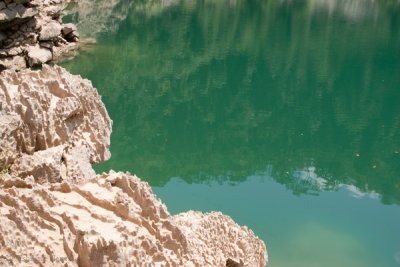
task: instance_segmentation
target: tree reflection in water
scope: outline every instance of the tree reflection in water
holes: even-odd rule
[[[400,203],[400,92],[398,88],[400,81],[400,9],[398,1],[311,1],[197,1],[169,2],[163,5],[156,1],[139,1],[132,5],[129,13],[119,21],[112,32],[98,34],[98,44],[91,52],[64,64],[68,69],[90,79],[99,90],[114,121],[110,161],[98,166],[98,170],[114,169],[131,171],[146,179],[153,185],[162,186],[172,177],[180,177],[189,183],[205,183],[211,180],[241,182],[256,171],[272,165],[272,177],[297,194],[314,194],[321,190],[334,190],[343,185],[352,186],[361,192],[377,192],[384,203]],[[324,180],[304,179],[306,173]],[[346,8],[338,2],[346,2]]]

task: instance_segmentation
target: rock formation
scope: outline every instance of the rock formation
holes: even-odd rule
[[[13,174],[22,178],[33,175],[37,182],[79,181],[95,175],[90,164],[104,161],[110,157],[109,148],[111,129],[111,121],[103,104],[98,94],[89,81],[70,74],[64,69],[58,66],[52,67],[44,65],[41,71],[24,70],[18,73],[11,70],[4,71],[0,75],[0,167],[9,165]]]
[[[0,178],[0,245],[0,265],[5,266],[38,265],[47,266],[200,266],[226,266],[227,262],[237,262],[239,266],[264,266],[266,262],[265,245],[245,227],[240,227],[228,217],[218,213],[203,214],[199,212],[190,212],[171,217],[164,205],[155,197],[147,183],[142,182],[136,177],[121,173],[111,173],[99,176],[78,185],[66,183],[59,183],[47,185],[34,184],[32,179],[22,180],[5,175]]]
[[[69,0],[8,0],[0,2],[0,71],[6,69],[14,69],[18,70],[37,65],[60,58],[71,50],[76,49],[79,36],[75,26],[71,24],[62,24],[60,17],[62,11]]]
[[[217,212],[207,214],[191,211],[173,216],[169,214],[165,206],[156,198],[148,184],[129,174],[111,172],[96,176],[90,164],[106,160],[110,155],[108,150],[111,127],[111,122],[98,94],[89,81],[70,74],[59,66],[50,67],[45,65],[41,70],[3,71],[0,78],[0,266],[252,266],[266,266],[267,256],[264,243],[245,227],[240,227],[228,217]]]

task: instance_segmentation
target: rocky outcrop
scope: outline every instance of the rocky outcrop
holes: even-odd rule
[[[49,61],[57,59],[72,50],[76,49],[79,36],[75,26],[68,24],[62,24],[60,17],[62,12],[69,0],[9,0],[0,2],[0,71],[6,69],[12,69],[19,70],[24,68],[42,64]]]
[[[110,158],[109,143],[111,131],[111,121],[103,104],[100,97],[89,81],[70,74],[64,69],[58,66],[52,67],[45,65],[40,71],[25,70],[18,73],[10,70],[2,72],[0,78],[0,166],[11,166],[11,170],[14,175],[22,178],[33,175],[37,182],[81,181],[95,175],[90,164],[101,162]]]
[[[111,172],[96,176],[90,164],[109,159],[109,141],[111,129],[111,122],[98,94],[89,81],[70,74],[61,67],[51,67],[44,65],[42,70],[4,71],[0,76],[0,266],[252,266],[266,266],[267,256],[264,243],[245,227],[241,227],[223,214],[216,212],[206,214],[192,211],[172,216],[152,192],[148,184],[129,174]]]
[[[48,185],[35,184],[32,179],[22,180],[13,178],[7,175],[0,177],[0,234],[0,265],[5,266],[35,265],[80,266],[226,266],[226,262],[236,262],[244,266],[265,266],[266,260],[265,246],[247,227],[240,227],[228,217],[218,213],[205,214],[198,212],[183,213],[176,216],[171,216],[164,205],[155,197],[147,183],[140,181],[137,177],[121,173],[110,173],[101,175],[78,185],[65,183],[59,183]]]
[[[264,243],[245,227],[240,227],[230,218],[218,212],[205,214],[192,211],[172,216],[152,192],[148,184],[129,174],[111,172],[97,177],[90,164],[106,161],[110,156],[109,148],[112,123],[98,93],[92,86],[91,82],[69,73],[61,67],[43,65],[41,70],[22,70],[27,67],[39,65],[59,57],[76,47],[80,37],[74,24],[61,24],[60,15],[68,0],[8,0],[0,2],[0,72],[0,118],[0,266],[266,266],[267,255]],[[119,9],[129,2],[115,0],[105,4]],[[91,13],[98,17],[100,13],[95,11]],[[127,8],[122,14],[126,16]]]

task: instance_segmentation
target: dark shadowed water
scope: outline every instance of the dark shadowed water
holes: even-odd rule
[[[219,210],[229,215],[239,223],[249,226],[267,245],[271,267],[338,267],[383,267],[400,266],[400,1],[378,1],[362,0],[254,1],[136,1],[121,0],[109,14],[91,14],[104,24],[91,24],[84,20],[91,17],[82,10],[71,11],[66,20],[79,21],[82,32],[97,37],[98,43],[75,59],[63,64],[69,70],[92,80],[102,96],[114,124],[111,146],[112,160],[95,167],[99,173],[110,169],[129,171],[148,181],[173,214],[190,209],[206,211]]]

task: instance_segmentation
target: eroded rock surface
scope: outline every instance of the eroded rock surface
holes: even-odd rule
[[[121,173],[102,174],[79,185],[64,183],[42,185],[34,183],[32,179],[20,180],[7,175],[0,177],[0,265],[17,266],[28,264],[50,266],[180,266],[227,266],[266,266],[267,256],[264,243],[245,227],[240,227],[228,217],[218,213],[189,212],[171,216],[164,205],[155,197],[147,183],[141,182],[137,177]]]
[[[2,72],[0,78],[0,166],[10,165],[13,174],[22,178],[33,175],[37,182],[79,181],[95,176],[90,164],[104,161],[110,157],[109,149],[111,129],[111,121],[98,93],[92,86],[91,82],[78,76],[70,74],[64,69],[58,66],[52,67],[46,65],[39,71],[25,70],[18,73],[10,70]]]
[[[61,20],[62,11],[71,0],[8,0],[0,2],[0,71],[7,69],[13,69],[18,70],[56,60],[66,54],[70,51],[78,48],[79,35],[75,27],[68,24],[63,24]],[[64,30],[67,29],[68,33]]]

